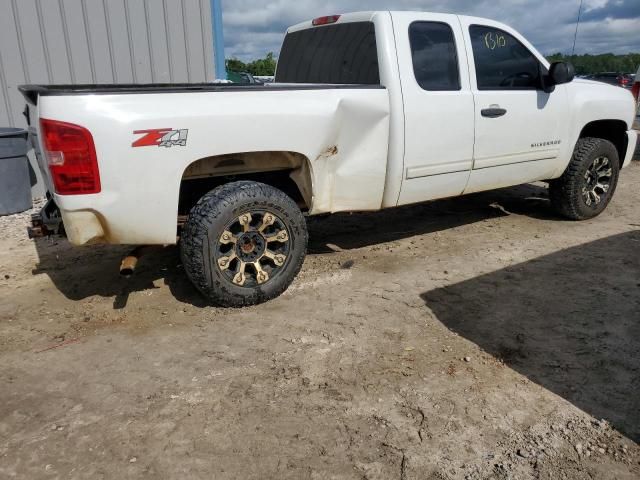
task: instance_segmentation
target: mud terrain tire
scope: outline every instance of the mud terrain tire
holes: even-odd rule
[[[259,304],[279,296],[287,289],[300,270],[306,254],[308,236],[305,218],[296,203],[282,191],[268,185],[251,181],[239,181],[220,186],[203,196],[191,210],[184,228],[180,243],[182,264],[189,279],[203,295],[217,305],[227,307],[238,307]]]
[[[598,138],[581,138],[576,145],[571,161],[561,177],[550,182],[549,187],[549,194],[552,205],[559,214],[571,220],[583,220],[592,218],[602,213],[614,195],[619,175],[620,163],[617,150],[611,142]]]

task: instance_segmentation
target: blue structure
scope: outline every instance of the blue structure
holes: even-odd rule
[[[214,41],[214,51],[215,71],[217,79],[227,79],[225,60],[224,47],[223,25],[222,18],[222,8],[221,4],[222,0],[211,0],[211,8],[212,22]]]

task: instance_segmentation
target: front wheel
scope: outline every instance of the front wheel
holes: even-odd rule
[[[620,164],[617,150],[613,144],[607,140],[596,138],[581,138],[576,145],[571,162],[561,177],[550,182],[549,187],[549,192],[552,205],[561,215],[573,220],[585,220],[599,215],[606,207],[614,195],[618,180]]]
[[[236,307],[258,304],[276,297],[286,290],[300,270],[305,257],[308,237],[305,220],[300,210],[293,200],[281,191],[268,185],[249,181],[241,181],[223,185],[203,196],[190,212],[181,240],[181,257],[187,275],[200,292],[219,306]]]

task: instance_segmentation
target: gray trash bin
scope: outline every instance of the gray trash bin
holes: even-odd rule
[[[30,209],[32,205],[31,188],[27,153],[28,149],[27,145],[28,131],[18,128],[0,128],[0,215],[6,215],[20,212]]]

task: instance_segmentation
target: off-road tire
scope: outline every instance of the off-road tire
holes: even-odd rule
[[[182,263],[189,279],[204,296],[218,306],[237,307],[259,304],[279,296],[287,289],[300,270],[306,254],[308,236],[305,218],[296,203],[282,191],[268,185],[251,181],[239,181],[220,186],[203,196],[191,210],[181,236],[180,245]],[[288,233],[286,261],[279,267],[273,264],[277,274],[261,285],[257,284],[257,271],[253,269],[256,277],[254,285],[241,286],[234,284],[235,279],[229,279],[219,266],[220,256],[219,249],[223,244],[222,240],[230,223],[250,212],[270,212],[276,216],[279,222]],[[265,242],[267,250],[270,244]],[[244,234],[240,231],[239,236]]]
[[[602,213],[614,195],[619,175],[620,163],[617,149],[610,141],[598,138],[580,138],[576,145],[571,161],[563,174],[560,178],[553,180],[549,183],[549,194],[552,206],[561,215],[572,220],[584,220],[592,218]],[[606,157],[610,162],[612,171],[608,191],[603,195],[599,203],[588,205],[583,194],[583,190],[587,185],[586,174],[597,158]]]

